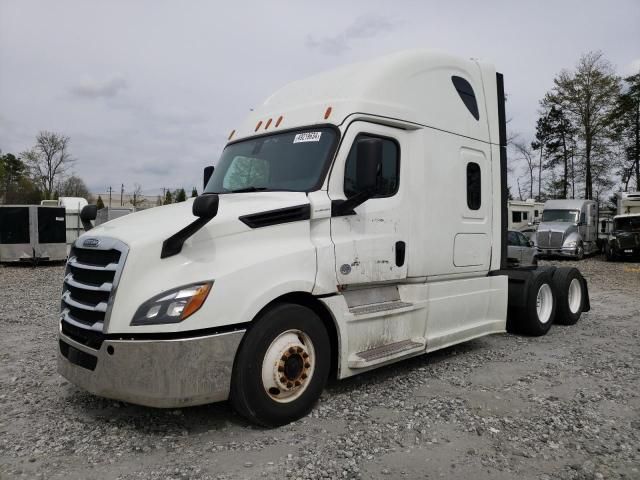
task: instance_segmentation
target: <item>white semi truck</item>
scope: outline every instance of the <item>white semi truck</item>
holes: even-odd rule
[[[59,372],[73,383],[98,395],[154,407],[181,407],[229,399],[235,409],[250,420],[268,426],[285,424],[308,413],[330,377],[341,379],[404,359],[505,330],[541,336],[554,321],[571,324],[590,308],[586,281],[575,268],[507,268],[507,169],[503,79],[491,65],[428,51],[411,51],[344,68],[291,84],[266,99],[231,136],[215,167],[205,168],[204,193],[194,200],[144,211],[99,226],[78,239],[69,258],[62,294],[58,362]],[[88,209],[85,221],[96,215]]]

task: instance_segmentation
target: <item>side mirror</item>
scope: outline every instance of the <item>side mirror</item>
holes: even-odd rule
[[[95,220],[97,216],[97,205],[93,204],[91,205],[87,205],[83,207],[80,213],[80,219],[82,224],[85,231],[90,231],[93,227],[91,222]]]
[[[83,222],[87,222],[95,220],[97,216],[97,205],[91,204],[93,205],[87,205],[83,207],[80,214],[80,218]]]
[[[368,139],[359,141],[357,146],[356,169],[356,187],[359,192],[370,192],[374,191],[378,185],[378,178],[382,163],[383,142],[379,139]]]
[[[529,246],[530,247],[534,247],[535,245],[533,241],[531,240],[528,242]]]
[[[210,219],[214,218],[217,214],[219,203],[219,196],[216,194],[204,194],[195,198],[192,208],[192,212],[194,216],[199,217],[203,219]]]
[[[203,190],[207,185],[214,171],[214,166],[208,166],[204,168],[203,179]]]

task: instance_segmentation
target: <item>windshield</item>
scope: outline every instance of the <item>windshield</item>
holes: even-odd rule
[[[579,210],[544,210],[542,217],[542,222],[556,222],[577,223],[579,216]]]
[[[320,188],[337,143],[337,134],[333,128],[325,127],[323,128],[305,129],[244,140],[227,146],[224,150],[204,191],[206,193],[224,193],[266,191],[292,191],[307,192]]]
[[[631,232],[640,232],[640,215],[639,217],[635,217],[619,218],[614,220],[614,230],[618,231]]]

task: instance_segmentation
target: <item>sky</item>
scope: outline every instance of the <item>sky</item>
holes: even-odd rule
[[[202,169],[217,159],[231,130],[240,125],[246,114],[282,85],[336,67],[406,49],[433,48],[493,63],[505,76],[509,128],[526,140],[533,136],[540,98],[552,87],[554,76],[565,68],[571,69],[583,53],[600,49],[622,76],[640,71],[640,0],[438,1],[264,1],[244,2],[134,0],[40,0],[0,0],[0,150],[17,154],[31,147],[39,130],[50,130],[70,137],[74,173],[83,178],[93,192],[105,192],[110,186],[118,192],[122,183],[129,192],[137,182],[146,194],[156,194],[163,188],[201,188]]]

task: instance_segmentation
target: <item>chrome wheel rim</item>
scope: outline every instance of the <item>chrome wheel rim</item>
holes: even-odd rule
[[[285,403],[291,402],[300,397],[309,386],[315,367],[316,358],[314,346],[309,336],[300,330],[293,329],[283,332],[274,339],[265,354],[262,366],[262,380],[265,391],[270,398],[276,402]]]
[[[546,283],[541,285],[539,289],[537,294],[536,305],[537,313],[539,321],[544,324],[548,323],[551,317],[552,310],[553,306],[553,294],[550,285]]]
[[[580,282],[576,277],[570,283],[568,291],[568,301],[569,309],[571,313],[575,314],[579,311],[582,301],[582,290]]]

